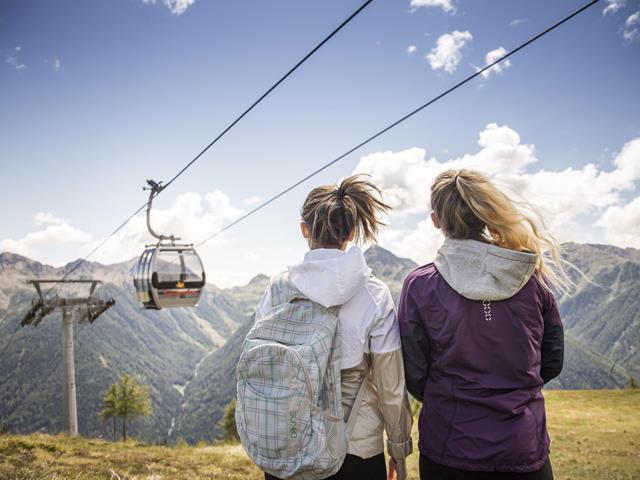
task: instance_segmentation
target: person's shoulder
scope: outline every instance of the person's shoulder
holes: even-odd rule
[[[371,273],[367,279],[363,287],[363,296],[365,296],[371,307],[377,312],[376,315],[380,316],[384,316],[391,310],[395,308],[393,297],[387,284]]]
[[[385,301],[391,297],[390,289],[386,283],[375,276],[376,275],[371,274],[367,279],[364,285],[364,288],[375,303],[380,303],[380,301]]]
[[[417,284],[424,285],[429,283],[440,276],[438,271],[433,262],[418,267],[409,273],[405,280],[405,286],[409,286],[413,284]]]
[[[522,289],[523,290],[530,289],[532,295],[536,297],[542,308],[545,310],[549,308],[557,302],[553,290],[549,287],[550,283],[546,278],[544,280],[534,273]]]

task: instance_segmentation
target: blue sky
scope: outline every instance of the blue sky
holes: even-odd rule
[[[0,228],[0,249],[19,252],[48,263],[63,264],[86,253],[146,199],[141,189],[146,178],[169,179],[239,113],[361,3],[354,1],[221,1],[189,0],[35,1],[5,0],[0,7],[0,188],[5,199]],[[440,239],[424,221],[429,178],[443,167],[470,163],[512,186],[549,210],[552,227],[561,240],[603,242],[640,247],[640,203],[636,187],[640,172],[640,98],[636,81],[640,75],[640,1],[605,0],[512,58],[510,67],[466,86],[336,165],[203,249],[209,278],[219,285],[240,284],[259,272],[272,273],[299,259],[306,249],[298,234],[299,207],[313,185],[333,182],[355,170],[367,172],[391,195],[408,191],[412,206],[399,202],[381,244],[418,261],[429,261]],[[507,51],[580,6],[584,2],[543,0],[537,2],[441,0],[376,0],[158,198],[158,225],[197,242],[262,199],[267,198],[472,72],[475,65],[484,65],[486,54],[501,47]],[[124,233],[96,254],[95,259],[106,263],[135,257],[146,239],[141,219],[136,219]],[[465,40],[459,49],[435,49],[445,35]],[[453,61],[452,69],[435,68],[427,55]]]

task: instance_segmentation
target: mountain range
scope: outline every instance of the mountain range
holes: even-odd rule
[[[268,277],[259,274],[245,286],[223,289],[208,284],[197,308],[154,311],[143,310],[134,300],[131,279],[132,261],[110,265],[86,261],[74,273],[74,277],[100,279],[102,293],[116,298],[116,304],[91,324],[75,325],[76,376],[79,428],[82,435],[110,437],[110,428],[96,417],[106,388],[123,374],[132,374],[149,389],[154,415],[133,422],[131,433],[144,440],[155,442],[214,440],[218,437],[217,425],[225,406],[235,395],[235,368],[242,341],[252,323],[254,307],[268,283]],[[557,296],[566,331],[565,367],[559,378],[550,383],[547,388],[583,389],[592,388],[619,388],[640,375],[640,250],[619,248],[607,245],[565,244],[563,257],[585,274],[573,273],[577,288],[570,294]],[[24,281],[34,278],[59,278],[74,267],[75,261],[57,269],[15,254],[2,252],[0,260],[0,422],[10,431],[23,433],[36,431],[59,432],[62,420],[61,314],[50,314],[38,327],[18,326],[36,292]],[[396,301],[406,275],[417,266],[412,260],[400,258],[379,246],[368,248],[365,256],[375,275],[388,284]]]

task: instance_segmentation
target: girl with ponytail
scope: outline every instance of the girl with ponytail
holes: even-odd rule
[[[327,185],[314,188],[308,195],[302,207],[300,229],[309,249],[302,262],[288,267],[284,277],[289,288],[315,303],[337,312],[340,352],[341,403],[345,421],[353,425],[347,446],[347,454],[341,468],[331,479],[352,479],[387,480],[384,452],[384,430],[386,433],[386,445],[390,460],[390,479],[395,471],[397,480],[406,479],[405,457],[412,452],[411,428],[412,418],[405,384],[399,327],[393,300],[387,286],[372,274],[359,246],[348,246],[353,241],[359,244],[375,242],[379,230],[384,224],[379,217],[391,208],[381,199],[381,193],[376,186],[360,176],[354,175],[344,179],[337,185]],[[272,289],[276,276],[257,307],[256,324],[269,315],[272,308]],[[266,472],[265,479],[279,478]],[[310,471],[304,478],[314,478]],[[355,419],[349,418],[353,409]]]
[[[513,201],[483,174],[472,170],[447,170],[436,177],[431,188],[431,218],[435,227],[442,230],[445,240],[434,261],[413,271],[405,280],[398,313],[400,325],[407,386],[411,394],[422,403],[419,425],[420,473],[422,479],[552,479],[544,400],[541,390],[544,384],[559,375],[563,364],[563,328],[552,290],[566,291],[572,284],[562,267],[558,244],[544,229],[544,222],[534,207],[527,203]]]

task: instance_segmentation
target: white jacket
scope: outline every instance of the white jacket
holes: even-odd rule
[[[348,453],[367,459],[384,451],[382,431],[384,427],[387,433],[387,448],[390,455],[399,462],[412,451],[411,434],[412,419],[405,386],[399,329],[393,300],[387,286],[372,275],[360,248],[355,245],[346,251],[335,249],[317,249],[308,251],[302,263],[288,267],[289,282],[312,300],[326,307],[341,306],[338,315],[341,342],[341,356],[343,404],[347,418],[367,367],[370,371],[369,381],[351,438]],[[257,307],[256,320],[267,313],[271,306],[270,289],[268,287]]]

